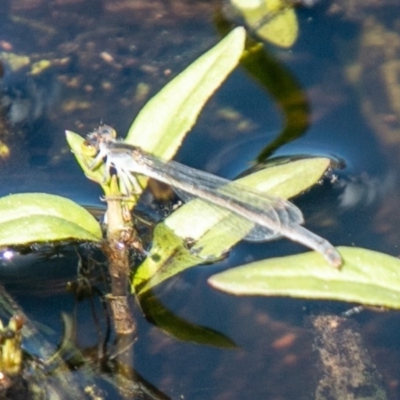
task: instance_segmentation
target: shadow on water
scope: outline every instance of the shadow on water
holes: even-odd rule
[[[329,5],[322,2],[309,9],[297,9],[301,35],[292,50],[281,50],[265,44],[268,52],[255,51],[259,62],[235,72],[208,105],[179,154],[180,161],[232,179],[258,162],[271,162],[270,158],[325,155],[340,161],[340,167],[331,171],[321,184],[296,200],[306,216],[307,226],[329,238],[334,244],[353,245],[398,255],[398,164],[400,111],[397,102],[383,96],[394,84],[392,71],[380,76],[378,72],[397,62],[400,52],[394,27],[398,5],[390,3],[381,9],[360,5],[357,13],[338,0]],[[221,5],[219,1],[122,1],[10,0],[0,10],[1,109],[0,116],[1,195],[27,191],[44,191],[63,195],[83,204],[103,209],[98,188],[86,180],[66,147],[64,129],[88,133],[102,121],[125,133],[141,106],[176,74],[219,39],[214,19]],[[126,390],[140,398],[207,399],[280,398],[302,400],[314,395],[318,384],[310,324],[304,327],[304,319],[315,306],[330,311],[332,304],[290,299],[243,298],[224,295],[208,287],[205,279],[215,272],[247,261],[302,251],[298,245],[282,240],[262,245],[242,243],[221,263],[192,269],[158,287],[154,293],[165,314],[191,329],[204,328],[236,344],[237,348],[198,345],[171,337],[150,322],[135,307],[139,336],[135,348],[135,381],[124,380]],[[2,252],[0,272],[4,286],[2,308],[5,322],[14,313],[25,313],[26,327],[34,333],[23,340],[23,349],[28,356],[25,367],[37,382],[49,382],[47,389],[69,399],[65,384],[88,398],[123,398],[113,360],[115,345],[102,299],[108,284],[101,257],[96,254],[96,268],[78,272],[81,247],[36,250],[33,254],[17,255],[9,261]],[[365,311],[354,316],[391,399],[399,398],[400,349],[397,334],[398,313]],[[380,54],[368,34],[387,35],[387,51]],[[60,367],[67,381],[51,372]],[[60,364],[44,365],[52,356]],[[297,101],[288,101],[289,88]],[[84,256],[93,261],[86,248]],[[41,398],[54,398],[45,393]]]

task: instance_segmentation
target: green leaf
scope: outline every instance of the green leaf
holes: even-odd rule
[[[165,332],[176,339],[191,342],[198,344],[214,346],[224,348],[237,348],[236,344],[226,336],[212,329],[191,323],[179,317],[169,310],[154,296],[148,291],[145,295],[138,297],[139,303],[146,318],[147,319]]]
[[[66,240],[99,241],[102,237],[100,225],[92,215],[82,207],[70,200],[59,196],[40,193],[29,193],[27,194],[17,194],[0,198],[0,246],[25,245],[31,243]]]
[[[245,30],[240,27],[235,29],[214,47],[195,61],[187,68],[170,82],[154,97],[148,102],[135,119],[124,142],[140,147],[144,150],[167,160],[171,159],[175,154],[187,132],[191,129],[205,103],[226,78],[238,63],[244,48]]]
[[[365,305],[389,307],[400,309],[400,259],[381,253],[361,248],[345,247],[337,247],[344,260],[344,264],[340,270],[332,268],[318,253],[310,252],[292,256],[269,259],[234,268],[215,275],[209,278],[210,285],[220,290],[237,295],[287,296],[314,299],[325,299],[360,303]]]
[[[202,262],[203,260],[191,254],[189,250],[183,245],[183,239],[175,235],[164,223],[160,223],[156,227],[153,234],[153,240],[152,247],[149,254],[143,262],[137,269],[133,276],[131,292],[141,295],[165,280],[181,272],[185,269],[198,264]]]
[[[298,37],[298,24],[296,15],[292,5],[286,0],[262,0],[250,2],[249,0],[230,0],[235,7],[242,14],[247,26],[254,31],[261,38],[272,43],[277,46],[287,48],[292,46]]]
[[[143,293],[167,279],[187,269],[196,265],[214,261],[219,258],[235,244],[245,236],[246,232],[241,235],[230,229],[231,224],[226,224],[224,217],[217,213],[209,212],[209,204],[197,199],[185,204],[155,228],[153,243],[150,254],[138,268],[133,278],[132,291],[138,293]],[[284,198],[289,198],[306,190],[320,179],[330,164],[330,160],[325,158],[311,158],[295,161],[285,164],[274,165],[235,181],[243,187],[248,187],[266,193]],[[185,244],[185,240],[189,238],[194,239],[202,249],[197,255],[192,254]],[[235,216],[227,211],[225,218],[232,220]],[[249,230],[252,225],[249,221]]]

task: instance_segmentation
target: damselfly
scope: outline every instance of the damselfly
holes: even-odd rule
[[[87,136],[87,142],[95,148],[98,153],[89,168],[94,169],[105,160],[106,174],[113,167],[125,191],[130,191],[137,186],[134,174],[140,174],[170,185],[184,201],[197,197],[211,204],[215,208],[233,213],[245,222],[244,226],[248,229],[249,220],[255,225],[245,237],[245,240],[256,241],[270,240],[279,236],[284,236],[317,251],[325,257],[332,266],[338,267],[342,266],[342,259],[339,253],[329,242],[301,226],[304,221],[301,211],[292,203],[282,198],[267,195],[251,189],[245,186],[187,166],[174,161],[165,161],[136,147],[117,140],[115,130],[107,125],[103,125]]]

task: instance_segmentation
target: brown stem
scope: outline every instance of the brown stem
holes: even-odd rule
[[[107,200],[107,217],[108,221],[107,230],[107,237],[103,244],[103,251],[107,258],[111,282],[111,292],[107,297],[112,314],[112,318],[117,338],[116,345],[116,382],[120,393],[123,398],[129,397],[125,391],[123,383],[126,373],[127,365],[129,371],[134,371],[133,366],[133,344],[136,338],[136,325],[129,304],[128,280],[130,271],[129,258],[130,249],[135,242],[134,230],[131,221],[124,218],[121,198],[117,196],[110,196]],[[136,379],[133,374],[128,377],[132,382]]]
[[[107,232],[107,238],[103,245],[103,249],[108,261],[109,270],[111,281],[111,293],[108,297],[109,302],[117,335],[135,335],[136,328],[128,302],[128,281],[130,268],[129,263],[129,254],[132,240],[134,233],[132,226],[124,221],[121,204],[121,199],[115,198],[110,198],[106,200],[108,205],[107,214],[108,221]]]

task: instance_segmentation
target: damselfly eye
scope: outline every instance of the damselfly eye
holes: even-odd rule
[[[97,133],[101,135],[102,136],[106,137],[109,139],[115,139],[117,135],[116,130],[113,128],[107,125],[102,125],[97,129]]]
[[[10,328],[14,331],[18,331],[21,330],[25,322],[25,318],[21,315],[14,315],[10,320],[9,324]]]
[[[98,149],[97,148],[94,144],[87,140],[86,140],[82,143],[81,148],[81,153],[86,156],[93,157],[98,153]]]

